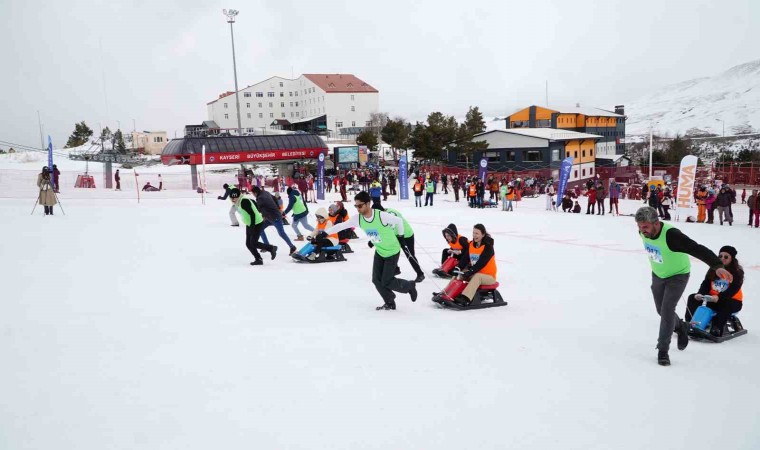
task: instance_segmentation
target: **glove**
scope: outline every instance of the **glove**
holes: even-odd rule
[[[224,199],[220,196],[216,197],[219,199],[217,200],[222,200]]]
[[[701,294],[697,294],[696,296],[695,294],[695,299],[698,301],[702,301],[704,300],[704,296]]]
[[[373,248],[374,246],[373,242],[372,241],[368,241],[368,243],[367,243],[369,248]]]
[[[464,272],[462,276],[465,280],[470,280],[474,274],[475,273],[471,270],[468,270]]]

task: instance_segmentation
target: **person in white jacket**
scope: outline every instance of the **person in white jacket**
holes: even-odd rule
[[[545,189],[546,199],[546,210],[549,211],[556,210],[556,206],[552,206],[553,198],[553,197],[555,193],[554,188],[552,183],[548,183]]]

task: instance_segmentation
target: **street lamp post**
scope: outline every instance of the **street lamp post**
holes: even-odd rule
[[[722,119],[716,119],[714,120],[722,122],[722,136],[725,137],[725,121]]]
[[[236,106],[238,130],[238,136],[242,136],[242,127],[241,122],[240,107],[238,85],[236,69],[236,62],[234,40],[233,24],[235,23],[235,17],[238,15],[239,11],[230,9],[231,10],[224,9],[223,11],[224,15],[228,18],[227,22],[230,24],[232,48],[235,89]]]

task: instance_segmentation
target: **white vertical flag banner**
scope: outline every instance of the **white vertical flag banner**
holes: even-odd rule
[[[694,185],[698,160],[698,157],[693,155],[687,155],[681,161],[678,179],[678,189],[676,199],[676,221],[683,215],[685,220],[691,211],[693,205]]]

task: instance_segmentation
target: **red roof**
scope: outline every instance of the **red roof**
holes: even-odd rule
[[[307,78],[327,93],[378,93],[379,91],[373,87],[352,74],[302,74]]]

